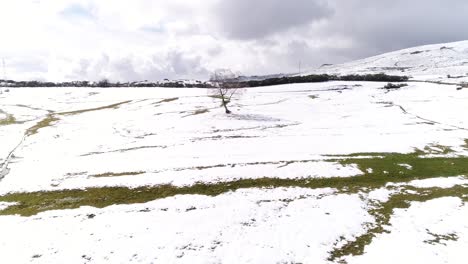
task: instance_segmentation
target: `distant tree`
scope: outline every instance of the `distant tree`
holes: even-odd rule
[[[98,87],[104,88],[109,87],[110,87],[110,83],[108,79],[103,79],[99,81],[96,85]]]
[[[228,105],[234,95],[242,93],[241,86],[239,80],[239,75],[235,73],[228,69],[220,69],[213,72],[210,81],[214,87],[208,89],[212,96],[212,97],[217,98],[221,100],[221,105],[224,107],[226,114],[230,114],[232,112],[228,109]]]

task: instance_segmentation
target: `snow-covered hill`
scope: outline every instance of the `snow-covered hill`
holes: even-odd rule
[[[0,96],[0,263],[324,263],[465,263],[468,244],[468,122],[467,116],[468,89],[458,89],[455,85],[414,81],[398,89],[384,89],[385,82],[335,82],[295,84],[246,89],[228,104],[234,113],[226,116],[218,99],[205,89],[131,88],[112,89],[86,88],[14,88]],[[409,49],[343,65],[327,67],[327,73],[367,73],[410,74],[417,80],[463,81],[445,77],[463,74],[466,42]]]
[[[458,83],[464,81],[468,81],[468,41],[462,41],[460,42],[448,43],[422,46],[401,50],[380,55],[360,60],[342,64],[326,66],[308,72],[307,74],[319,73],[340,74],[354,74],[377,73],[383,72],[392,75],[405,75],[410,76],[415,80],[441,81],[445,82]],[[451,78],[446,77],[450,75]]]

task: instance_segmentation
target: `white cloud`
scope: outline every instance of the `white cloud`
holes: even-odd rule
[[[229,68],[247,74],[261,74],[297,71],[299,60],[306,67],[318,66],[323,63],[336,63],[394,49],[429,42],[440,42],[468,38],[468,33],[463,27],[468,9],[468,4],[461,0],[448,4],[441,0],[416,0],[410,4],[406,1],[399,0],[391,2],[364,0],[295,0],[291,1],[269,0],[91,0],[6,0],[0,2],[0,58],[5,58],[7,66],[7,77],[14,79],[44,79],[56,81],[63,80],[108,78],[118,80],[153,80],[165,78],[208,78],[211,70],[219,68]]]

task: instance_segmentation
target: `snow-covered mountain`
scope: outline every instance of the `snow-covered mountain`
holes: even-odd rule
[[[310,74],[324,73],[344,75],[347,74],[357,74],[378,73],[383,72],[390,75],[404,75],[411,76],[414,80],[437,81],[456,83],[463,81],[468,81],[468,40],[458,42],[430,45],[415,47],[392,52],[342,64],[332,65],[327,65],[307,72],[303,75]]]

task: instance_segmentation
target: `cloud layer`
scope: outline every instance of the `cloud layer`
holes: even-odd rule
[[[94,80],[105,78],[120,81],[190,78],[207,79],[210,71],[219,68],[229,68],[250,75],[297,71],[300,62],[304,67],[314,67],[326,63],[338,63],[411,46],[468,39],[468,1],[416,0],[412,1],[394,0],[212,0],[60,0],[9,0],[0,2],[0,58],[5,59],[7,79],[34,79],[58,81],[83,79]]]

